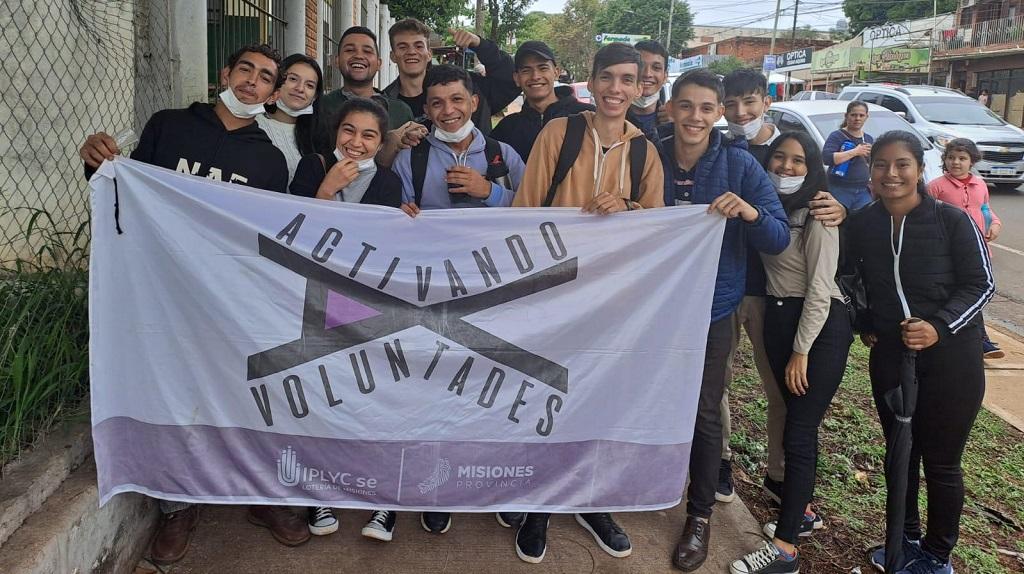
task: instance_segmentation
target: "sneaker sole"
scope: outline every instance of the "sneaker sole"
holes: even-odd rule
[[[525,562],[533,564],[537,564],[541,563],[544,558],[546,554],[546,545],[544,551],[539,557],[535,557],[524,554],[516,543],[516,553],[519,559]]]
[[[375,529],[374,528],[364,527],[361,531],[362,536],[384,542],[390,542],[393,538],[393,532],[388,532]]]
[[[450,515],[446,524],[442,530],[438,531],[431,530],[426,524],[423,517],[422,512],[420,515],[420,524],[424,530],[430,533],[443,534],[447,532],[450,528],[452,523],[451,517]]]
[[[735,491],[728,495],[726,495],[716,491],[715,496],[716,501],[726,503],[731,503],[736,499],[736,495]]]
[[[730,574],[749,574],[749,572],[744,572],[734,568],[731,564],[729,570]],[[799,574],[800,570],[798,569],[794,571],[790,574]]]
[[[508,523],[505,522],[502,518],[500,513],[495,513],[495,517],[497,522],[501,527],[506,528],[512,528],[513,526],[512,524]]]
[[[611,556],[618,558],[622,558],[630,556],[632,551],[631,547],[623,551],[617,551],[607,546],[600,538],[592,528],[578,513],[574,515],[576,522],[586,529],[590,533],[601,549]]]
[[[997,350],[995,351],[991,351],[984,353],[983,357],[986,359],[1000,359],[1005,357],[1005,352],[1001,350]]]
[[[338,531],[339,527],[339,522],[335,521],[334,523],[328,526],[319,527],[312,525],[308,525],[309,530],[312,535],[321,536],[328,535]]]

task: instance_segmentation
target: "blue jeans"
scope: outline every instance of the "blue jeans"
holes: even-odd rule
[[[834,177],[829,177],[828,181],[829,185],[829,191],[848,211],[852,211],[870,203],[872,199],[866,183],[850,183],[840,180]]]

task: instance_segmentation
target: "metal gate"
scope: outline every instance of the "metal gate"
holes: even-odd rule
[[[324,77],[325,92],[329,92],[343,86],[343,80],[340,73],[335,64],[335,59],[338,49],[338,43],[342,30],[336,28],[335,13],[335,0],[320,0],[320,12],[322,35],[321,59]]]
[[[208,16],[207,26],[208,42],[208,94],[211,101],[219,91],[219,72],[226,65],[229,55],[243,45],[257,43],[266,43],[283,52],[285,45],[285,31],[287,24],[285,18],[285,0],[207,0]]]

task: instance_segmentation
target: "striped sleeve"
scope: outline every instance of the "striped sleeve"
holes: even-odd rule
[[[956,278],[956,285],[948,300],[936,313],[936,317],[941,323],[940,338],[947,334],[954,335],[971,322],[991,299],[995,292],[995,283],[988,250],[982,235],[967,213],[955,208],[941,210],[940,216],[944,218],[949,237]]]

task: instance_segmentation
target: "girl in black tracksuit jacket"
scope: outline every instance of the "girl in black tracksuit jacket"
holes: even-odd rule
[[[921,180],[924,164],[922,147],[916,136],[904,131],[890,131],[877,140],[871,150],[871,192],[880,199],[853,213],[844,229],[845,264],[858,266],[867,291],[869,311],[866,323],[858,325],[863,340],[871,349],[869,366],[874,398],[884,431],[889,433],[895,417],[882,399],[885,392],[899,385],[897,372],[904,347],[917,351],[918,401],[913,423],[913,440],[907,497],[904,554],[907,560],[921,560],[922,572],[950,572],[949,556],[957,540],[964,493],[960,458],[981,403],[985,385],[981,351],[981,309],[994,294],[994,280],[984,239],[970,217],[960,209],[929,197]],[[918,506],[918,475],[923,460],[928,498],[928,529],[923,541]],[[880,549],[871,560],[884,565],[884,553]],[[906,322],[909,316],[922,321]]]

